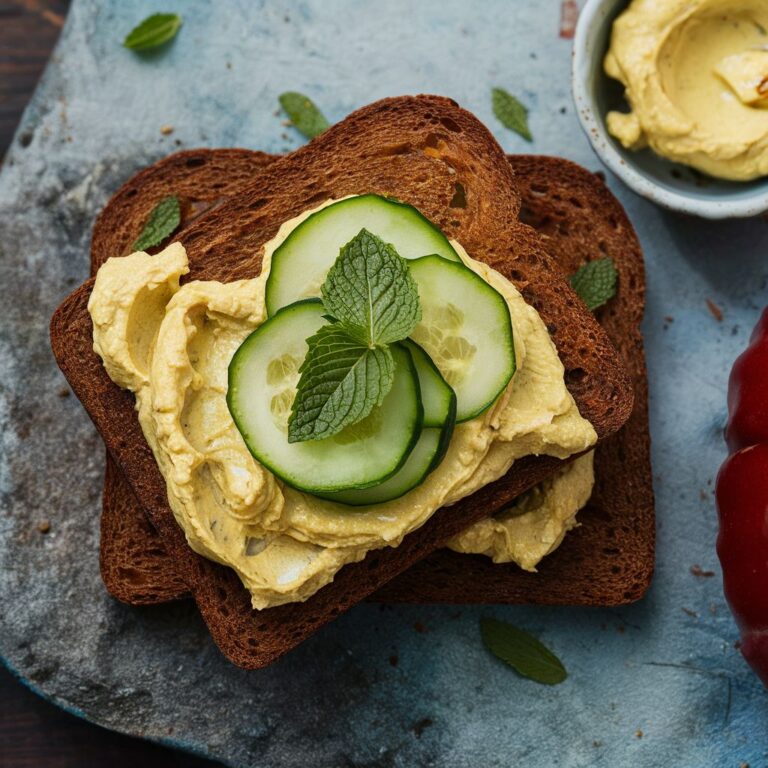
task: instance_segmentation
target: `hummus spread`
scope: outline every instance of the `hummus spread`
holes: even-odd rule
[[[648,145],[662,156],[723,179],[748,180],[768,174],[768,3],[764,0],[634,0],[614,23],[609,50],[604,63],[606,74],[622,82],[631,112],[608,112],[607,129],[628,149],[639,149]]]
[[[480,554],[491,557],[494,563],[516,562],[524,570],[533,571],[540,560],[558,547],[569,530],[576,526],[576,514],[588,503],[594,484],[593,451],[573,461],[532,489],[516,499],[512,505],[499,514],[486,518],[471,526],[448,542],[448,547],[458,552]]]
[[[180,278],[188,272],[187,252],[176,242],[154,257],[142,252],[108,260],[98,272],[88,307],[94,324],[94,346],[114,382],[134,392],[140,423],[167,484],[169,504],[193,551],[233,568],[249,591],[256,609],[305,600],[330,581],[345,564],[361,560],[369,550],[398,544],[442,506],[452,504],[503,475],[516,459],[532,453],[564,458],[593,446],[597,437],[592,425],[582,417],[564,383],[564,369],[542,320],[509,281],[488,266],[470,258],[458,243],[452,243],[464,262],[506,298],[513,322],[517,369],[509,385],[492,406],[474,420],[457,425],[444,461],[421,484],[397,500],[364,508],[349,508],[299,492],[283,483],[253,459],[232,420],[226,402],[228,364],[239,345],[266,317],[264,293],[273,253],[298,224],[323,205],[285,223],[264,249],[261,276],[230,283],[195,281],[180,285]]]

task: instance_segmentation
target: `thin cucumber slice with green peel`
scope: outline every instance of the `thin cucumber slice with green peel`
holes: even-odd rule
[[[229,366],[228,406],[237,427],[251,453],[257,461],[294,488],[318,495],[335,491],[364,488],[380,484],[399,470],[409,457],[421,434],[423,422],[423,410],[418,376],[410,354],[405,348],[395,345],[391,348],[395,363],[395,374],[391,390],[366,418],[331,437],[319,440],[289,443],[287,438],[288,424],[300,367],[307,353],[306,340],[327,322],[322,302],[312,300],[297,302],[282,309],[252,333],[237,350]]]
[[[456,412],[456,396],[424,350],[412,341],[400,342],[410,352],[418,375],[424,410],[424,427],[416,445],[401,469],[381,484],[361,490],[350,490],[329,494],[323,494],[324,498],[338,503],[356,506],[362,506],[383,503],[398,498],[422,483],[428,474],[440,464],[445,455],[454,429]]]
[[[318,211],[299,224],[273,253],[265,297],[268,313],[271,317],[280,309],[299,300],[320,295],[320,290],[327,273],[339,255],[340,249],[354,238],[362,229],[366,229],[393,246],[401,257],[411,260],[431,253],[450,261],[461,262],[458,255],[442,232],[430,222],[414,207],[382,196],[368,194],[341,200]]]
[[[433,254],[410,262],[409,269],[418,286],[423,318],[412,334],[413,338],[426,352],[457,395],[457,423],[476,417],[495,401],[510,381],[515,371],[515,357],[512,326],[508,305],[503,296],[472,270],[460,263],[450,262]]]

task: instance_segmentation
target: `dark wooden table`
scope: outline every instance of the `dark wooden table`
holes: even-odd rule
[[[37,697],[0,666],[0,768],[137,768],[172,767],[200,768],[214,764],[102,729],[66,713]],[[0,159],[11,141],[21,113],[33,90],[62,27],[68,4],[67,0],[0,0]]]

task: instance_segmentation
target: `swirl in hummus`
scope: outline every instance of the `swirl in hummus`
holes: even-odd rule
[[[605,73],[623,83],[630,112],[609,111],[606,124],[610,133],[629,149],[651,148],[659,154],[716,177],[733,180],[749,180],[768,174],[768,4],[763,0],[634,0],[614,23],[609,50],[604,61]]]
[[[319,207],[285,223],[264,249],[262,272],[257,278],[229,283],[195,281],[180,285],[180,278],[188,272],[187,252],[176,242],[154,257],[142,252],[109,260],[99,271],[88,307],[94,324],[94,347],[115,383],[134,392],[140,423],[166,482],[169,504],[191,547],[201,555],[234,568],[258,609],[306,599],[331,580],[343,565],[360,560],[372,549],[397,545],[442,506],[452,504],[505,474],[516,459],[533,453],[565,458],[590,448],[597,439],[592,425],[581,416],[564,382],[564,369],[541,318],[507,279],[484,264],[471,259],[457,242],[452,243],[464,263],[500,292],[508,304],[513,322],[517,370],[509,385],[493,405],[476,418],[457,426],[445,458],[423,483],[396,500],[356,510],[316,498],[287,486],[254,460],[233,423],[226,402],[228,364],[241,342],[266,319],[264,292],[273,253],[286,236]],[[577,509],[541,516],[538,524],[517,527],[516,544],[508,556],[529,570],[562,539]],[[587,485],[591,488],[591,460]]]

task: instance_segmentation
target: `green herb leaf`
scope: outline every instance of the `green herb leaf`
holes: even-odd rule
[[[492,88],[492,103],[493,111],[498,120],[507,128],[517,133],[529,142],[533,141],[528,124],[528,109],[515,97],[502,88]]]
[[[340,255],[329,271],[322,287],[323,305],[357,341],[370,346],[387,344],[407,338],[421,319],[418,289],[405,260],[399,256],[394,248],[363,228],[351,241],[341,248]]]
[[[174,233],[179,226],[181,219],[181,213],[179,199],[175,194],[162,199],[153,210],[143,228],[141,233],[132,246],[134,251],[143,251],[158,245]]]
[[[561,661],[534,636],[506,622],[488,618],[481,618],[480,625],[483,642],[488,650],[523,676],[543,684],[554,685],[563,682],[567,677],[567,673]]]
[[[159,13],[147,17],[128,34],[123,43],[124,47],[134,50],[147,50],[162,45],[175,37],[182,23],[181,17],[177,14]]]
[[[582,266],[570,279],[571,285],[590,310],[593,311],[604,304],[616,294],[617,272],[612,258],[606,257],[591,261]]]
[[[279,96],[279,103],[297,130],[310,139],[322,133],[329,127],[329,123],[315,104],[306,96],[297,92],[285,92]]]
[[[292,443],[329,437],[338,433],[345,427],[360,421],[370,414],[375,406],[380,405],[392,386],[394,375],[394,360],[388,347],[371,347],[354,338],[339,323],[324,326],[313,336],[308,339],[308,353],[300,369],[301,374],[289,422],[288,441]]]

